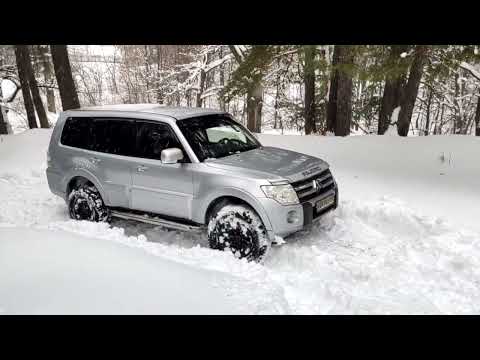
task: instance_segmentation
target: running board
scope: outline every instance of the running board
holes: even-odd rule
[[[115,210],[111,210],[111,216],[123,219],[137,221],[154,225],[158,226],[162,226],[167,228],[185,231],[192,232],[199,232],[203,231],[203,227],[201,226],[190,225],[163,219],[158,217],[152,217],[148,215],[143,215],[126,212]]]

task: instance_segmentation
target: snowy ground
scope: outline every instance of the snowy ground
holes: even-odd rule
[[[328,215],[310,233],[296,234],[280,247],[273,248],[264,266],[237,260],[231,255],[207,249],[206,238],[124,221],[114,221],[111,225],[69,221],[64,202],[49,192],[44,172],[49,130],[36,130],[0,138],[0,313],[20,312],[193,313],[353,314],[370,313],[457,314],[480,313],[480,226],[477,220],[480,213],[479,169],[480,139],[464,136],[407,138],[368,136],[346,138],[260,135],[264,145],[273,145],[320,156],[330,163],[341,190],[341,202],[338,210]],[[79,302],[70,294],[94,293],[108,282],[117,284],[112,296],[105,290],[98,292],[98,301]],[[135,291],[153,299],[139,302],[127,294],[130,284]],[[92,281],[78,288],[67,280],[80,277]],[[131,268],[144,282],[136,284],[127,268],[131,260]],[[108,303],[124,296],[128,297],[108,310]],[[60,274],[63,267],[71,274],[52,278],[49,274]],[[45,292],[59,294],[57,298],[45,298]],[[172,305],[171,298],[178,298],[179,308]],[[199,286],[206,290],[196,300]],[[101,264],[120,263],[109,268]],[[82,267],[84,257],[91,259]]]

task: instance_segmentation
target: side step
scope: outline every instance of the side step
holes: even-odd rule
[[[159,217],[151,216],[147,214],[139,214],[128,212],[121,211],[117,210],[111,210],[111,216],[123,219],[137,221],[154,225],[158,226],[162,226],[171,229],[186,231],[191,232],[203,232],[204,227],[166,220]]]

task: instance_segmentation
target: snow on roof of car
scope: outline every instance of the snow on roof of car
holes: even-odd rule
[[[77,111],[111,111],[136,112],[149,113],[172,117],[179,120],[201,115],[220,114],[226,113],[223,111],[213,109],[192,107],[179,107],[165,106],[157,104],[119,104],[117,105],[108,105],[84,107],[74,110]]]

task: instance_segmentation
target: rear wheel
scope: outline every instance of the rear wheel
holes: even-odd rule
[[[238,258],[245,258],[250,261],[262,262],[266,256],[270,246],[268,239],[266,230],[260,218],[253,209],[244,205],[225,205],[219,207],[213,214],[208,223],[208,234],[209,244],[211,248],[225,251],[230,251]]]
[[[69,213],[71,218],[77,220],[85,220],[97,222],[106,222],[110,220],[110,212],[104,203],[99,192],[94,185],[87,183],[78,186],[77,188],[73,189],[69,195],[68,201],[69,207]]]

